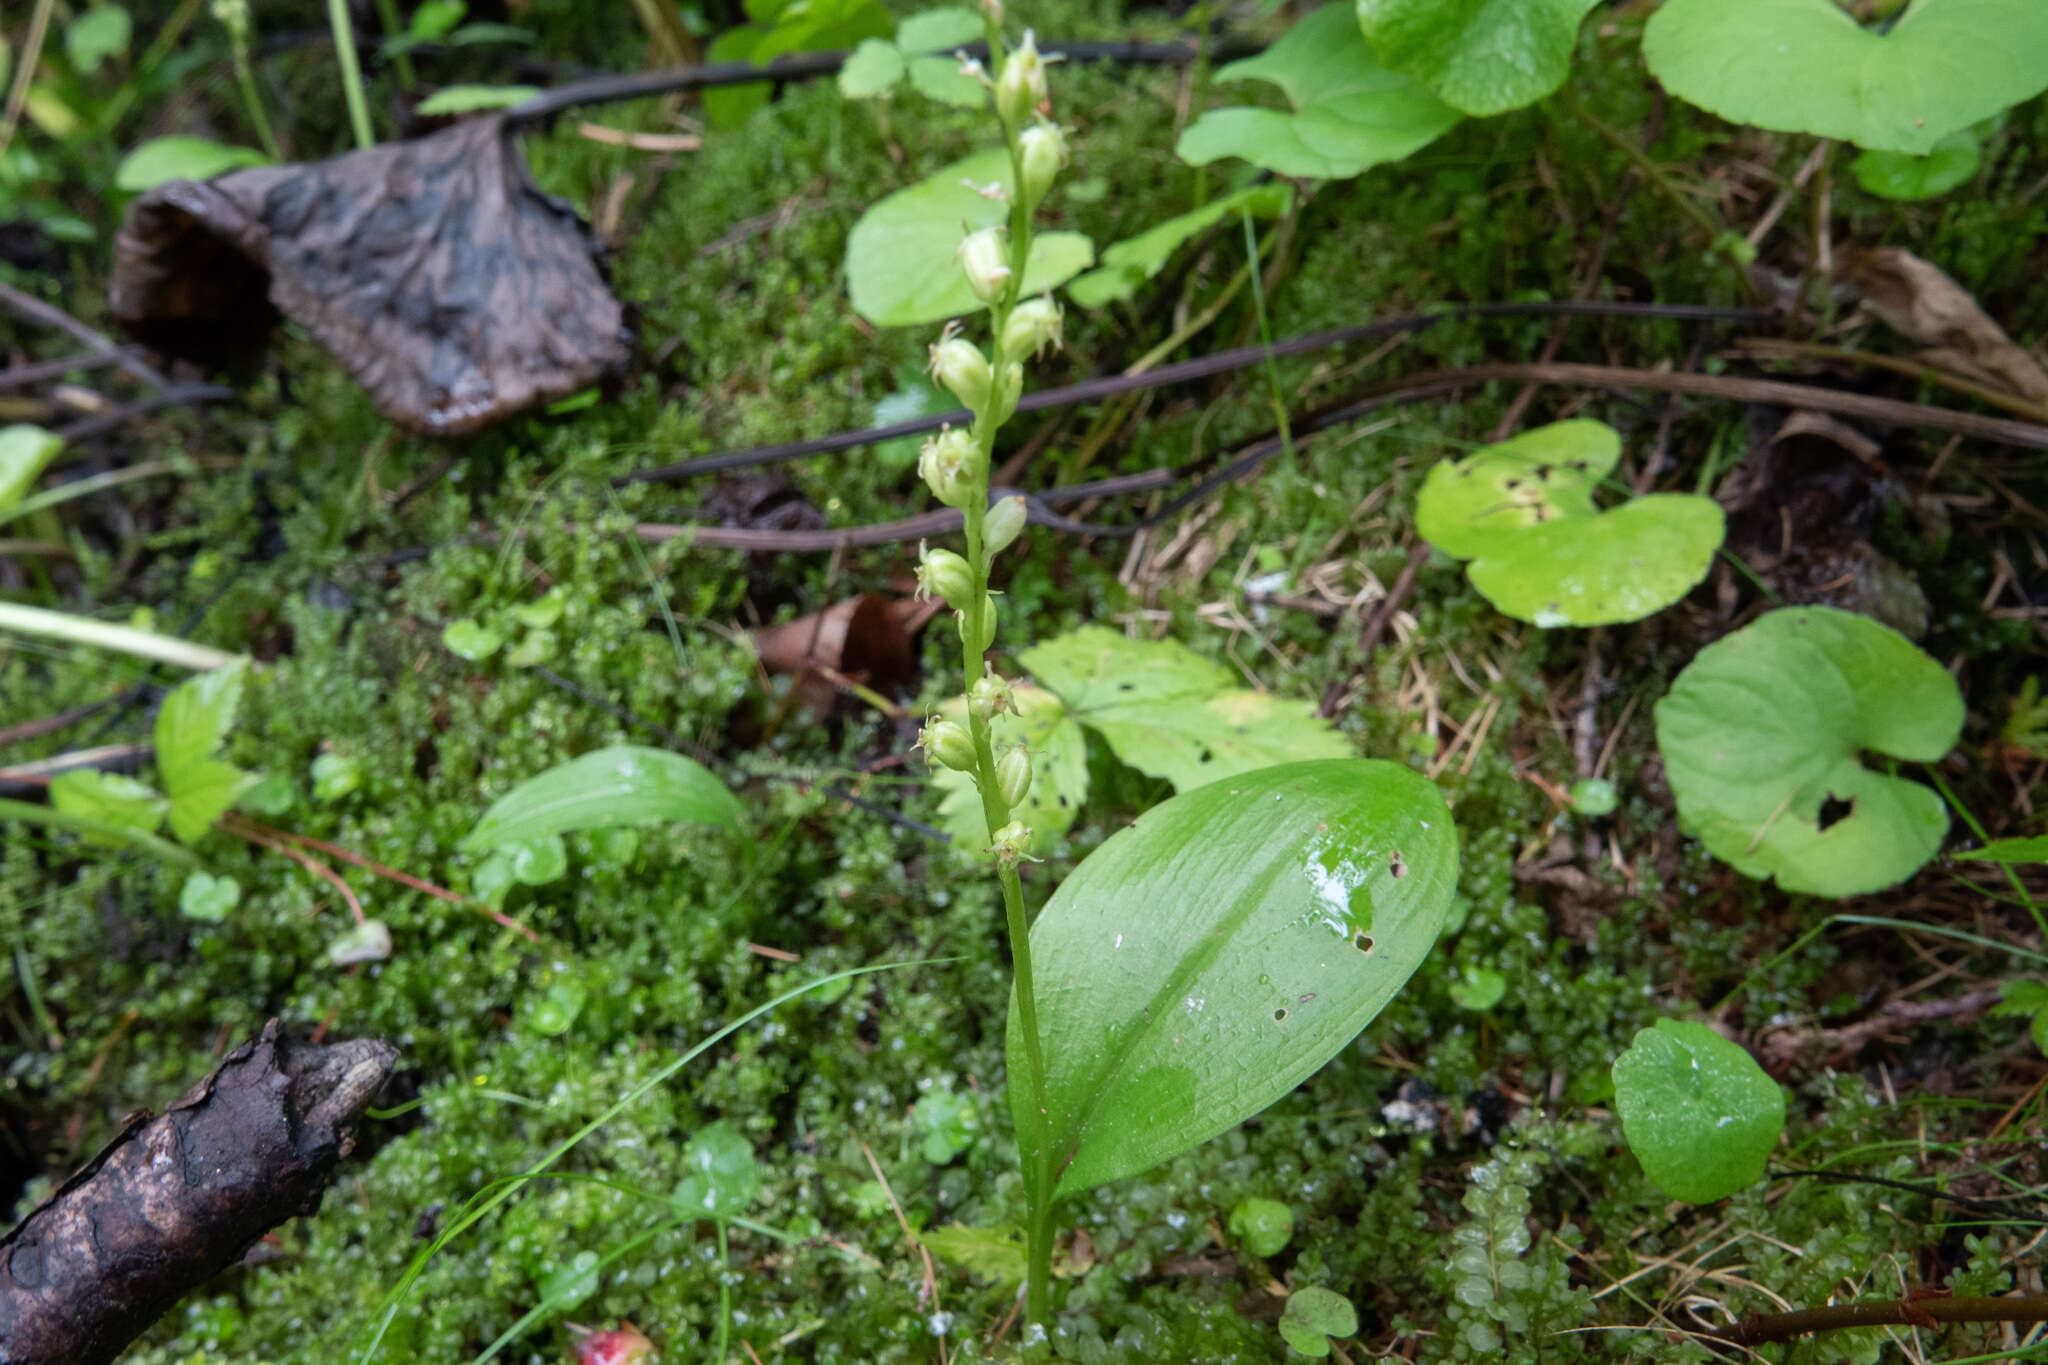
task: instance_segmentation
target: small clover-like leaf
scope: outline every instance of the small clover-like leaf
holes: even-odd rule
[[[715,1122],[698,1131],[686,1148],[683,1163],[687,1173],[677,1187],[673,1198],[679,1210],[700,1219],[725,1220],[745,1213],[762,1191],[762,1178],[754,1150],[746,1138],[725,1122]]]
[[[1671,93],[1734,122],[1841,139],[1864,147],[1926,155],[1951,134],[2048,88],[2048,7],[2035,0],[1914,0],[1886,31],[1863,27],[1834,0],[1665,0],[1645,25],[1643,51],[1651,72]]]
[[[1827,607],[1777,610],[1700,652],[1655,708],[1658,743],[1683,825],[1716,856],[1752,878],[1773,878],[1788,891],[1839,897],[1871,892],[1904,880],[1936,853],[1949,825],[1944,802],[1925,785],[1863,765],[1864,753],[1926,763],[1941,759],[1958,739],[1965,713],[1960,692],[1947,671],[1894,630],[1864,616]]]
[[[459,657],[472,662],[480,661],[497,652],[503,646],[503,636],[471,618],[462,618],[450,622],[442,631],[443,645]]]
[[[1575,419],[1538,428],[1432,469],[1417,502],[1417,530],[1445,553],[1472,561],[1467,568],[1474,586],[1505,614],[1545,627],[1597,625],[1641,619],[1678,601],[1704,577],[1725,534],[1725,519],[1714,500],[1697,495],[1652,494],[1603,512],[1593,502],[1592,491],[1619,461],[1620,436],[1603,423]]]
[[[1612,1067],[1616,1101],[1627,1143],[1654,1184],[1668,1196],[1693,1203],[1713,1203],[1758,1181],[1785,1123],[1785,1096],[1747,1051],[1700,1023],[1661,1018],[1652,1029],[1643,1029]]]
[[[1294,1291],[1288,1298],[1278,1329],[1284,1340],[1295,1350],[1306,1356],[1320,1359],[1331,1354],[1331,1338],[1347,1338],[1356,1334],[1359,1326],[1355,1309],[1347,1298],[1328,1288],[1312,1286]]]
[[[242,890],[236,879],[231,876],[216,877],[202,870],[189,875],[181,888],[179,899],[180,913],[188,919],[211,923],[221,923],[240,902]]]
[[[1568,73],[1579,23],[1598,0],[1356,0],[1357,19],[1371,48],[1388,67],[1420,79],[1447,103],[1470,115],[1493,115],[1528,105],[1558,89]]]
[[[857,314],[880,326],[909,326],[937,322],[983,308],[952,258],[967,232],[1007,224],[1011,205],[1004,199],[989,199],[970,186],[997,183],[1009,193],[1012,169],[1008,150],[997,146],[974,154],[872,205],[849,232],[845,262],[850,299]],[[1071,231],[1034,234],[1023,290],[1027,296],[1055,288],[1094,263],[1093,243],[1085,236]]]
[[[1370,54],[1350,4],[1335,0],[1300,20],[1281,40],[1261,54],[1225,66],[1215,73],[1218,82],[1259,78],[1281,87],[1294,107],[1291,113],[1248,106],[1206,112],[1183,132],[1175,148],[1182,160],[1198,165],[1233,156],[1284,175],[1328,179],[1353,177],[1371,166],[1398,161],[1431,142],[1463,117],[1414,78],[1386,69]]]

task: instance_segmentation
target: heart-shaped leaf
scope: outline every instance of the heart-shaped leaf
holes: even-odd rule
[[[987,198],[969,185],[1001,184],[1006,192],[1013,190],[1008,150],[997,146],[964,158],[916,185],[890,195],[869,208],[849,233],[846,260],[849,293],[855,312],[879,326],[906,326],[932,323],[983,309],[952,257],[967,232],[1007,223],[1011,206],[1004,200]],[[1035,233],[1023,291],[1030,295],[1055,288],[1094,263],[1093,244],[1085,235],[1071,232]]]
[[[236,879],[231,876],[216,877],[200,870],[189,875],[181,888],[179,900],[180,911],[186,918],[209,923],[221,923],[240,902],[242,891]]]
[[[550,769],[517,786],[494,803],[463,842],[465,851],[482,851],[581,830],[663,821],[686,821],[720,825],[739,832],[744,810],[728,788],[705,767],[679,754],[641,746],[620,745],[601,749]]]
[[[503,637],[498,633],[470,618],[462,618],[450,622],[442,631],[443,645],[459,657],[472,662],[480,661],[497,652],[503,646]]]
[[[1471,115],[1493,115],[1528,105],[1558,89],[1568,73],[1579,23],[1598,0],[1356,0],[1357,19],[1372,50],[1388,68],[1419,78],[1447,103]]]
[[[1264,220],[1281,216],[1292,206],[1292,186],[1276,183],[1249,187],[1218,199],[1194,211],[1171,218],[1138,235],[1112,245],[1102,253],[1102,267],[1077,278],[1068,285],[1068,296],[1085,308],[1131,297],[1139,286],[1159,273],[1182,244],[1226,218],[1245,213]]]
[[[1335,1291],[1319,1286],[1308,1286],[1290,1294],[1278,1326],[1281,1337],[1298,1352],[1313,1359],[1326,1357],[1331,1353],[1330,1338],[1349,1338],[1357,1333],[1359,1325],[1355,1309],[1348,1299]]]
[[[1596,625],[1640,619],[1677,602],[1704,577],[1725,534],[1725,518],[1713,500],[1697,495],[1652,494],[1605,512],[1595,506],[1591,492],[1618,461],[1621,443],[1615,430],[1597,421],[1575,420],[1543,426],[1431,470],[1416,506],[1420,534],[1447,554],[1471,560],[1468,571],[1474,586],[1502,612],[1543,627]]]
[[[1774,877],[1788,891],[1839,897],[1875,891],[1905,879],[1936,853],[1949,823],[1943,800],[1927,786],[1862,765],[1863,753],[1921,762],[1940,760],[1957,741],[1965,713],[1960,693],[1946,670],[1895,631],[1869,618],[1831,608],[1803,607],[1778,610],[1700,652],[1655,709],[1658,743],[1682,822],[1716,856],[1752,878]]]
[[[1279,763],[1351,756],[1355,751],[1343,735],[1316,716],[1313,702],[1282,698],[1240,687],[1234,673],[1173,641],[1136,641],[1105,627],[1087,626],[1022,652],[1019,659],[1038,681],[1057,694],[1078,722],[1099,732],[1121,761],[1173,784],[1179,792]]]
[[[1627,1143],[1654,1184],[1669,1197],[1693,1203],[1713,1203],[1758,1181],[1785,1123],[1785,1096],[1746,1050],[1700,1023],[1661,1018],[1652,1029],[1641,1030],[1612,1068],[1616,1102]]]
[[[1041,1113],[1029,1076],[1018,1009],[1013,996],[1007,1042],[1010,1104],[1025,1153],[1048,1152],[1061,1196],[1142,1171],[1261,1111],[1327,1062],[1383,1008],[1426,956],[1445,922],[1457,878],[1457,835],[1440,793],[1416,772],[1395,763],[1348,759],[1289,764],[1210,784],[1154,807],[1083,860],[1061,885],[1030,930],[1042,1051],[1049,1074]]]
[[[1648,67],[1671,93],[1732,121],[1846,140],[1863,147],[1927,155],[1948,135],[2048,88],[2048,7],[2035,0],[1914,0],[1886,33],[1863,27],[1833,0],[1666,0],[1648,20],[1642,45]]]
[[[1368,50],[1351,7],[1341,1],[1325,5],[1298,22],[1280,41],[1259,55],[1226,65],[1215,74],[1218,81],[1261,79],[1280,86],[1295,108],[1292,114],[1249,106],[1206,112],[1183,132],[1175,148],[1182,160],[1198,165],[1233,156],[1281,174],[1320,179],[1349,178],[1374,165],[1397,161],[1430,143],[1463,117],[1414,78],[1385,69]]]

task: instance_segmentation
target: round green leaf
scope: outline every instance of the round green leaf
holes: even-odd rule
[[[1228,1227],[1229,1233],[1256,1256],[1272,1257],[1285,1248],[1293,1233],[1294,1221],[1291,1207],[1283,1202],[1262,1198],[1249,1198],[1238,1202],[1229,1216]]]
[[[442,631],[443,645],[459,657],[472,662],[479,661],[495,653],[502,647],[503,639],[498,633],[470,618],[462,618],[450,622]]]
[[[115,183],[119,190],[139,193],[176,179],[203,180],[228,171],[269,164],[268,158],[258,150],[224,144],[196,136],[174,135],[148,140],[129,151],[116,168]]]
[[[904,77],[906,67],[903,57],[894,43],[886,39],[870,38],[862,41],[848,57],[838,76],[838,84],[842,94],[853,99],[870,98],[884,93]]]
[[[1048,1076],[1043,1114],[1032,1092],[1015,998],[1009,1017],[1007,1053],[1011,1112],[1025,1152],[1050,1151],[1059,1195],[1143,1171],[1265,1109],[1347,1045],[1404,984],[1433,946],[1450,907],[1458,867],[1456,830],[1437,789],[1403,764],[1349,759],[1287,764],[1208,785],[1156,806],[1085,858],[1060,886],[1031,929],[1039,1025]]]
[[[1371,166],[1400,160],[1432,141],[1460,121],[1461,115],[1411,77],[1382,68],[1367,48],[1351,7],[1341,2],[1327,4],[1298,22],[1279,42],[1257,56],[1229,64],[1216,72],[1217,82],[1260,78],[1280,86],[1294,107],[1291,113],[1259,108],[1228,108],[1204,114],[1182,133],[1175,150],[1183,160],[1196,165],[1234,156],[1280,174],[1323,179],[1351,178]]]
[[[1369,45],[1387,67],[1423,80],[1443,101],[1471,115],[1491,115],[1526,106],[1558,89],[1568,73],[1579,23],[1598,0],[1356,0],[1357,20]]]
[[[1618,806],[1618,794],[1612,782],[1605,779],[1587,778],[1576,782],[1570,790],[1573,806],[1582,814],[1595,818],[1611,814]]]
[[[502,845],[503,851],[509,856],[511,873],[515,880],[526,885],[544,885],[554,882],[566,873],[568,864],[566,844],[558,833]]]
[[[1867,617],[1824,607],[1780,609],[1700,652],[1655,709],[1658,743],[1682,822],[1718,857],[1752,878],[1774,877],[1788,891],[1839,897],[1875,891],[1907,878],[1937,852],[1949,821],[1941,797],[1919,783],[1862,766],[1862,753],[1930,763],[1945,755],[1959,737],[1965,707],[1950,674],[1898,633]]]
[[[1656,1186],[1670,1197],[1693,1203],[1711,1203],[1749,1186],[1760,1178],[1785,1123],[1785,1095],[1745,1050],[1702,1024],[1661,1018],[1652,1029],[1639,1030],[1630,1048],[1612,1065],[1615,1099],[1628,1145]]]
[[[1948,135],[2048,88],[2048,7],[2035,0],[1914,0],[1887,33],[1863,27],[1833,0],[1666,0],[1645,26],[1643,51],[1651,72],[1674,94],[1734,122],[1841,139],[1866,147],[1927,155]]]
[[[744,810],[728,788],[709,770],[682,755],[641,746],[620,745],[598,750],[544,772],[519,785],[495,802],[460,846],[467,851],[481,851],[580,830],[663,821],[687,821],[721,825],[738,832]]]
[[[133,26],[129,11],[118,4],[102,4],[85,10],[66,28],[64,40],[66,56],[81,73],[93,73],[107,58],[125,56],[131,43]]]
[[[984,309],[951,259],[967,232],[1008,223],[1010,204],[985,197],[967,184],[999,183],[1010,190],[1011,167],[1007,150],[999,147],[981,151],[949,166],[924,181],[887,197],[870,207],[849,233],[846,260],[848,287],[854,311],[879,326],[907,326],[931,323]],[[1087,237],[1070,231],[1034,234],[1024,293],[1033,294],[1056,288],[1094,262],[1093,245]]]
[[[679,1210],[703,1219],[722,1220],[746,1213],[762,1190],[762,1179],[758,1163],[749,1140],[723,1121],[708,1125],[693,1138],[686,1149],[684,1163],[687,1173],[678,1185],[674,1197]]]
[[[1284,1340],[1301,1354],[1315,1358],[1327,1357],[1330,1353],[1330,1338],[1346,1338],[1356,1334],[1359,1326],[1355,1310],[1347,1298],[1327,1288],[1313,1286],[1298,1290],[1289,1295],[1278,1329]]]
[[[1981,144],[1974,128],[1950,134],[1924,156],[1888,150],[1865,150],[1850,165],[1859,184],[1869,193],[1892,200],[1909,201],[1938,197],[1968,182],[1976,175],[1981,163]]]
[[[1468,570],[1473,585],[1502,612],[1543,627],[1596,625],[1640,619],[1675,603],[1703,579],[1725,534],[1725,518],[1713,500],[1697,495],[1652,494],[1603,512],[1592,503],[1592,491],[1620,458],[1619,435],[1599,421],[1574,420],[1538,428],[1433,469],[1417,501],[1417,527],[1425,538],[1451,555],[1471,560]]]
[[[1449,993],[1455,1005],[1462,1009],[1478,1012],[1490,1010],[1504,998],[1508,984],[1505,975],[1490,968],[1467,966],[1449,984]]]
[[[189,875],[181,888],[179,900],[180,913],[187,918],[208,923],[221,923],[240,902],[242,891],[237,880],[231,876],[216,877],[200,870]]]

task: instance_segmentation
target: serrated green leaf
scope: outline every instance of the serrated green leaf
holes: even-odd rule
[[[1313,702],[1276,697],[1235,686],[1233,674],[1173,641],[1135,642],[1108,628],[1088,626],[1023,652],[1019,660],[1042,683],[1058,694],[1076,720],[1098,732],[1122,761],[1184,791],[1278,763],[1351,756],[1355,751],[1342,735],[1316,716]]]
[[[1867,192],[1890,200],[1913,201],[1936,197],[1965,184],[1976,175],[1981,163],[1981,142],[1974,129],[1967,128],[1947,136],[1925,155],[1883,150],[1865,150],[1850,164],[1856,179]]]
[[[1295,108],[1292,114],[1257,108],[1230,108],[1206,112],[1182,133],[1175,150],[1184,161],[1198,165],[1233,156],[1281,174],[1328,179],[1353,177],[1371,166],[1400,160],[1440,136],[1463,117],[1415,80],[1380,66],[1366,46],[1351,6],[1341,1],[1325,5],[1298,22],[1280,41],[1259,55],[1224,66],[1215,75],[1218,82],[1257,79],[1279,85]]]
[[[573,831],[664,821],[684,821],[719,825],[740,832],[744,809],[730,791],[712,772],[682,755],[640,746],[620,745],[598,750],[550,769],[516,787],[495,802],[460,846],[467,851],[484,851]]]
[[[1626,1140],[1653,1183],[1669,1197],[1693,1203],[1713,1203],[1758,1181],[1785,1123],[1784,1093],[1745,1050],[1700,1023],[1661,1018],[1653,1028],[1641,1030],[1612,1068],[1616,1101]]]
[[[225,144],[197,136],[175,135],[149,139],[127,152],[115,170],[115,188],[135,194],[145,191],[172,180],[183,179],[199,181],[233,170],[270,164],[269,158],[256,149]]]
[[[1714,500],[1696,495],[1652,494],[1603,512],[1594,505],[1591,492],[1619,461],[1620,436],[1602,422],[1578,420],[1550,424],[1433,468],[1417,500],[1417,527],[1424,538],[1451,555],[1468,560],[1472,584],[1502,612],[1543,627],[1596,625],[1640,619],[1675,603],[1703,579],[1725,535],[1725,518]]]
[[[1642,49],[1651,72],[1671,93],[1734,122],[1840,139],[1864,147],[1925,155],[1951,134],[2048,88],[2048,7],[2035,0],[1915,0],[1886,32],[1864,27],[1832,0],[1666,0],[1646,24]]]
[[[869,208],[849,233],[845,262],[849,292],[855,312],[880,326],[910,326],[936,322],[983,309],[952,259],[967,232],[1008,222],[1009,204],[984,197],[965,183],[1010,185],[1011,169],[1008,151],[997,146],[964,158],[916,185],[888,196]],[[1057,287],[1093,263],[1093,243],[1076,232],[1035,234],[1023,291],[1031,295]]]
[[[155,720],[153,739],[160,776],[170,803],[170,818],[174,834],[189,843],[200,836],[214,819],[231,807],[235,799],[258,779],[211,757],[222,745],[239,707],[249,661],[243,658],[183,682],[167,696]]]
[[[1440,793],[1406,766],[1346,758],[1273,767],[1181,795],[1146,812],[1080,862],[1030,928],[1042,1046],[1048,1074],[1042,1111],[1032,1088],[1014,996],[1007,1037],[1010,1106],[1029,1171],[1046,1151],[1060,1196],[1140,1172],[1258,1113],[1322,1066],[1379,1012],[1427,955],[1448,913],[1456,880],[1458,837]]]
[[[1018,714],[997,716],[991,724],[991,742],[998,756],[1020,741],[1028,745],[1034,778],[1024,801],[1012,813],[1034,831],[1033,851],[1042,852],[1072,825],[1086,796],[1089,782],[1085,736],[1060,699],[1051,692],[1025,684],[1013,688]],[[951,837],[956,851],[968,857],[988,843],[989,835],[978,792],[970,775],[934,764],[931,782],[943,795],[939,809],[939,823]],[[964,699],[956,699],[941,711],[956,722],[965,723]]]
[[[1027,1271],[1027,1250],[1021,1238],[1012,1230],[981,1229],[955,1223],[924,1231],[919,1239],[935,1256],[980,1278],[994,1281],[999,1287],[1023,1284]]]
[[[1930,787],[1862,765],[1864,753],[1927,763],[1942,758],[1958,739],[1965,713],[1960,693],[1947,671],[1891,628],[1853,613],[1820,607],[1778,609],[1699,653],[1655,709],[1658,743],[1682,822],[1716,856],[1752,878],[1774,877],[1785,890],[1837,897],[1867,893],[1903,881],[1936,853],[1948,827],[1947,807]]]
[[[208,758],[196,761],[183,769],[175,781],[166,771],[165,780],[169,798],[168,817],[173,834],[187,844],[195,843],[206,834],[214,821],[232,808],[241,795],[257,783],[258,777],[221,760]]]
[[[19,503],[47,467],[65,447],[64,439],[42,428],[28,424],[11,424],[0,428],[0,511],[4,511]]]
[[[1370,49],[1385,66],[1423,81],[1444,101],[1469,115],[1494,115],[1531,104],[1556,90],[1567,77],[1581,19],[1599,0],[1356,0],[1356,15]]]
[[[1193,211],[1167,220],[1142,233],[1112,245],[1101,254],[1102,267],[1076,278],[1068,287],[1069,297],[1086,308],[1130,297],[1142,283],[1159,274],[1181,245],[1226,218],[1247,212],[1255,218],[1270,219],[1284,215],[1292,205],[1292,186],[1277,183],[1247,187]]]
[[[156,790],[130,776],[80,769],[53,777],[48,788],[51,804],[59,811],[106,824],[153,833],[161,824],[169,804]],[[120,840],[87,834],[88,841],[118,847]]]

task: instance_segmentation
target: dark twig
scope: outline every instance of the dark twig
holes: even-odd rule
[[[131,351],[120,347],[106,336],[76,319],[68,313],[0,281],[0,304],[23,318],[63,332],[97,352],[114,358],[113,362],[139,381],[157,388],[168,388],[170,380]]]
[[[1744,1347],[1786,1342],[1809,1334],[1860,1327],[1895,1326],[1933,1327],[1962,1323],[2048,1323],[2048,1296],[2015,1296],[1999,1298],[1945,1297],[1938,1293],[1895,1300],[1835,1305],[1767,1315],[1754,1315],[1733,1326],[1700,1334],[1707,1339]]]
[[[1412,548],[1408,558],[1384,598],[1379,602],[1361,630],[1358,642],[1360,658],[1369,658],[1390,625],[1393,617],[1412,589],[1420,568],[1428,559],[1431,547],[1424,541]]]
[[[0,730],[0,747],[4,747],[65,729],[77,724],[110,707],[122,704],[132,696],[148,690],[146,684],[138,685],[112,697],[68,709],[52,715],[18,723]]]
[[[0,372],[0,390],[21,388],[61,378],[72,372],[89,371],[120,365],[125,357],[135,356],[132,351],[118,349],[114,351],[64,357],[12,366]]]
[[[120,405],[107,411],[56,428],[56,434],[70,441],[77,441],[109,431],[147,414],[167,408],[213,402],[233,401],[236,397],[234,390],[222,386],[203,384],[181,384],[165,387],[157,392]]]

